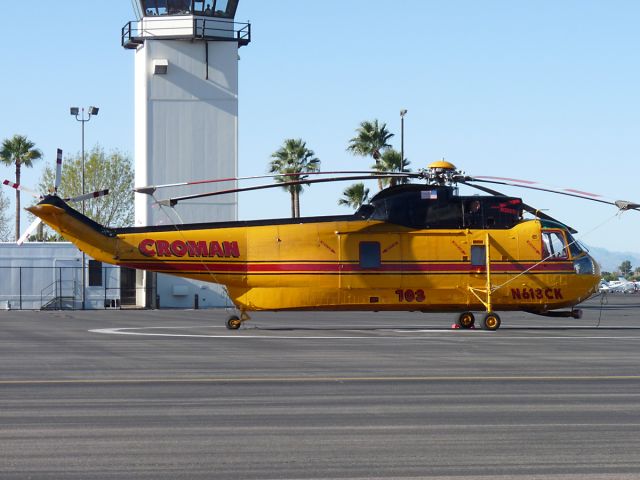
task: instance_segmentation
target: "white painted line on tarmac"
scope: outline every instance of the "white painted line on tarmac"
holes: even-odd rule
[[[141,328],[117,328],[93,329],[88,331],[92,333],[119,335],[144,336],[161,337],[192,338],[208,338],[243,339],[316,339],[324,340],[325,339],[376,339],[383,338],[387,339],[394,338],[401,339],[410,337],[367,335],[325,335],[321,336],[315,335],[310,336],[304,335],[272,335],[267,331],[261,330],[265,335],[245,334],[243,330],[233,333],[229,333],[225,335],[219,335],[172,333],[145,332],[141,330],[155,329],[172,330],[172,327],[143,327]],[[440,333],[449,333],[454,330],[429,330],[429,332]],[[182,329],[199,327],[175,327]]]
[[[592,381],[640,381],[639,375],[513,375],[500,376],[468,375],[457,376],[446,375],[444,376],[296,376],[289,377],[285,376],[235,377],[186,377],[116,378],[101,378],[22,379],[0,380],[0,385],[51,385],[84,384],[106,385],[113,384],[151,384],[166,383],[171,384],[194,383],[202,384],[221,383],[266,383],[281,382],[285,383],[368,382],[506,382]],[[602,398],[624,398],[635,397],[634,394],[609,395],[602,393]],[[559,397],[555,394],[541,394],[533,396],[541,398],[552,396]],[[469,424],[464,424],[460,428],[466,428]],[[480,395],[473,395],[469,398],[476,398]],[[579,394],[568,395],[573,398]],[[634,425],[628,422],[623,425]],[[567,395],[558,395],[563,398]]]
[[[287,335],[278,334],[274,335],[268,330],[260,330],[263,334],[258,335],[245,333],[252,330],[241,330],[224,334],[216,334],[162,333],[149,330],[184,330],[198,328],[226,328],[206,325],[208,326],[178,327],[140,327],[93,329],[88,332],[102,334],[154,337],[195,338],[253,339],[328,340],[374,340],[378,339],[385,340],[393,339],[398,340],[425,340],[442,338],[442,336],[432,334],[460,335],[464,338],[488,338],[505,341],[514,340],[591,340],[595,339],[604,340],[629,340],[633,341],[640,340],[640,336],[632,335],[617,336],[605,335],[521,335],[515,336],[503,335],[499,332],[488,331],[479,329],[475,330],[446,329],[402,330],[391,330],[391,332],[405,335],[365,335],[361,334],[345,335],[301,335],[297,334]],[[372,329],[371,332],[380,332],[380,330]]]

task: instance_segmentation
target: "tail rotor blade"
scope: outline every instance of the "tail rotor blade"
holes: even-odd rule
[[[3,183],[5,185],[15,189],[19,191],[27,193],[33,196],[38,199],[42,199],[43,197],[35,191],[23,186],[24,185],[17,184],[12,182],[8,180],[4,180]]]
[[[16,245],[22,245],[39,225],[42,221],[40,218],[36,218],[36,220],[30,224],[30,225],[18,240]]]
[[[104,190],[97,191],[90,193],[89,193],[71,198],[67,198],[63,201],[70,202],[78,202],[107,195],[108,195],[110,190],[106,189]]]
[[[57,150],[56,167],[56,174],[55,178],[54,191],[57,193],[61,181],[62,159],[62,149],[58,148]]]

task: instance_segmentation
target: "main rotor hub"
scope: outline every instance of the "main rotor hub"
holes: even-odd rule
[[[420,170],[421,177],[427,180],[429,184],[446,185],[453,185],[463,178],[464,173],[456,169],[455,165],[442,159],[443,160],[435,161],[428,165],[427,169]]]
[[[456,168],[453,164],[442,159],[442,160],[435,161],[428,165],[428,169],[449,170],[456,170]]]

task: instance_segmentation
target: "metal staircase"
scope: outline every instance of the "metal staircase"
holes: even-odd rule
[[[68,280],[66,281],[56,281],[41,290],[41,305],[40,310],[75,310],[75,299],[76,284],[75,280]]]

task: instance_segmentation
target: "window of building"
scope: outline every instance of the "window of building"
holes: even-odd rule
[[[102,275],[103,266],[102,268],[102,262],[95,260],[89,260],[89,287],[98,286],[103,286]]]

